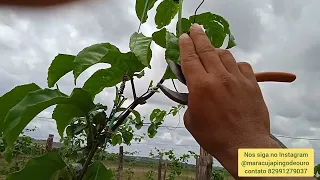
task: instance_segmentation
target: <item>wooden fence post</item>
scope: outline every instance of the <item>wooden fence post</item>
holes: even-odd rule
[[[53,134],[49,134],[49,135],[46,142],[46,151],[48,152],[52,151],[53,142],[54,136]]]
[[[208,153],[201,147],[200,148],[200,156],[197,163],[197,175],[196,179],[199,180],[209,180],[211,179],[212,171],[213,157]]]
[[[162,157],[159,158],[158,171],[158,180],[162,180],[161,177],[162,163]]]
[[[122,180],[123,178],[122,179],[123,169],[123,146],[120,146],[119,149],[119,163],[117,175],[117,180]]]
[[[197,157],[196,160],[196,180],[197,180],[199,171],[198,172],[199,163],[199,159],[201,158]]]
[[[166,175],[167,167],[167,163],[165,163],[164,166],[164,171],[163,180],[166,180]]]

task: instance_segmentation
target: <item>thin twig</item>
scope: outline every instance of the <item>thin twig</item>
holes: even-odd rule
[[[178,21],[178,29],[177,36],[180,37],[181,36],[183,32],[182,31],[182,21],[181,23],[182,19],[182,10],[183,0],[179,0],[179,6]]]
[[[115,131],[125,120],[132,111],[130,111],[134,109],[139,105],[143,103],[141,102],[144,102],[150,98],[155,94],[155,91],[150,91],[149,89],[149,91],[145,93],[141,96],[134,100],[131,105],[128,106],[126,110],[121,113],[118,117],[116,121],[118,122],[112,127],[112,131]],[[157,86],[158,88],[158,85],[163,83],[164,81],[164,74],[163,76],[159,82]]]
[[[196,23],[196,17],[198,9],[200,8],[205,1],[206,0],[203,0],[200,4],[196,9],[194,15],[194,23]]]
[[[136,91],[134,83],[134,78],[132,77],[130,81],[131,81],[132,91],[134,99],[135,101],[137,98]]]
[[[78,180],[82,180],[83,177],[87,169],[90,164],[90,162],[91,162],[94,155],[98,149],[99,146],[101,142],[101,133],[103,132],[104,128],[106,125],[107,121],[111,120],[109,118],[111,117],[107,118],[99,129],[97,134],[95,135],[94,139],[96,139],[96,141],[91,148],[91,149],[88,156],[80,173],[78,177]],[[107,139],[106,141],[108,141]]]

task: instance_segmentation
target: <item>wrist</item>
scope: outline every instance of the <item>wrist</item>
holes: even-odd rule
[[[254,136],[250,138],[246,138],[246,141],[238,144],[233,144],[226,148],[225,147],[225,151],[221,152],[215,154],[215,158],[223,165],[226,170],[228,170],[231,175],[235,177],[238,177],[238,149],[243,148],[281,148],[281,146],[273,139],[269,136],[263,135],[259,136]]]

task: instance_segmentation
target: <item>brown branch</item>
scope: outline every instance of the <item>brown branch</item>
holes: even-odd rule
[[[118,128],[125,120],[132,111],[134,109],[139,105],[144,104],[145,104],[145,101],[152,97],[155,93],[155,91],[152,91],[148,90],[148,91],[139,97],[134,100],[127,108],[127,109],[120,114],[116,121],[117,123],[113,126],[111,130],[113,132],[118,129]],[[101,142],[102,138],[99,138],[93,146],[87,158],[81,171],[79,177],[78,175],[78,180],[82,180],[83,177],[89,165]],[[158,87],[158,85],[163,83],[164,81],[164,74],[163,76],[157,85],[157,89]]]
[[[131,81],[132,91],[134,99],[135,101],[137,98],[136,91],[134,83],[134,81],[133,76],[130,81]]]
[[[91,161],[99,146],[100,142],[98,141],[95,143],[94,143],[93,147],[92,147],[87,159],[86,160],[82,169],[78,178],[78,180],[82,180],[83,177],[87,169],[90,164]]]
[[[123,111],[117,119],[116,121],[117,123],[112,127],[112,131],[115,131],[125,120],[131,112],[131,110],[135,109],[138,105],[146,103],[145,102],[145,101],[152,97],[155,93],[155,91],[150,91],[149,89],[149,91],[145,93],[141,96],[134,100],[131,105],[129,105],[125,111]],[[164,81],[164,74],[163,76],[157,85],[158,88],[158,85],[163,83]]]

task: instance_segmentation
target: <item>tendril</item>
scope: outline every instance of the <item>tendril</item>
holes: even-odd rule
[[[196,23],[196,17],[198,9],[202,6],[205,1],[206,0],[202,0],[202,1],[198,7],[196,9],[194,15],[194,23]]]

